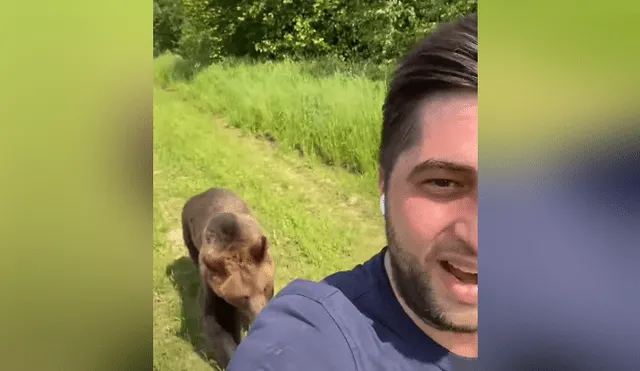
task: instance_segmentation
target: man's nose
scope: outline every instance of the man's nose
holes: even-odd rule
[[[458,220],[454,225],[454,229],[455,235],[464,241],[472,248],[473,248],[476,254],[478,253],[478,222],[477,213],[471,217]]]

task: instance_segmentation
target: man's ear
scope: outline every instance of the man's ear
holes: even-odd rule
[[[380,193],[382,196],[385,192],[385,173],[381,166],[379,168],[378,184]]]
[[[386,208],[385,203],[385,173],[381,166],[380,168],[379,166],[378,187],[379,185],[380,197],[380,209],[382,216],[383,214],[384,217]]]

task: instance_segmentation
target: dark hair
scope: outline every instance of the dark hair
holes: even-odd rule
[[[415,144],[421,137],[417,117],[421,103],[427,98],[436,94],[452,92],[460,90],[477,91],[478,80],[477,73],[477,13],[472,13],[453,22],[442,24],[427,36],[403,58],[393,75],[383,107],[383,120],[379,158],[379,164],[385,175],[385,183],[388,181],[396,160],[401,153]]]

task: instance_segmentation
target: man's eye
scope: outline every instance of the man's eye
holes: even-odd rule
[[[452,180],[444,179],[431,179],[424,182],[425,185],[441,188],[451,188],[459,186],[459,183]]]

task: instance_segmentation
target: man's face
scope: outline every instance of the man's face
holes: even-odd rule
[[[409,308],[425,322],[439,330],[463,332],[477,332],[477,216],[478,121],[477,94],[458,94],[431,98],[424,103],[420,114],[421,140],[398,157],[387,185],[382,184],[386,194],[386,222],[392,274],[398,293]]]

